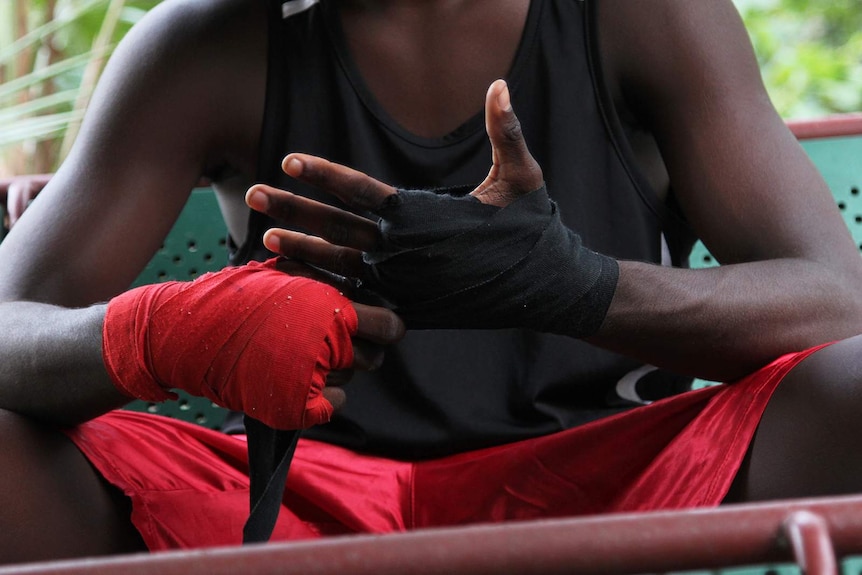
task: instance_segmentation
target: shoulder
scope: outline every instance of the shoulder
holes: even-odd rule
[[[265,96],[266,72],[266,16],[263,4],[252,0],[166,0],[152,11],[124,38],[110,59],[89,104],[79,134],[67,159],[3,244],[0,260],[5,275],[0,287],[9,296],[75,306],[102,301],[125,289],[156,251],[201,174],[231,170],[253,177]],[[86,217],[60,217],[66,214],[86,214]]]
[[[237,63],[250,63],[263,53],[266,35],[266,9],[263,1],[233,0],[166,0],[152,10],[133,28],[120,45],[114,59],[119,60],[118,64],[137,68],[141,71],[166,74],[176,71],[189,75],[198,70],[206,70],[209,76],[234,73],[243,67]]]
[[[846,241],[846,232],[827,186],[772,105],[761,78],[758,63],[742,20],[731,0],[652,0],[645,2],[602,0],[598,20],[602,61],[610,89],[619,107],[631,113],[655,138],[678,204],[694,232],[722,264],[803,256],[828,261],[859,259],[854,246]]]
[[[256,149],[259,126],[262,118],[266,79],[267,14],[264,0],[167,0],[154,8],[125,37],[108,63],[90,112],[94,133],[104,135],[113,133],[108,124],[123,125],[135,135],[146,136],[166,125],[195,131],[185,149],[195,149],[206,157],[207,170],[227,157],[248,156]],[[253,164],[251,159],[243,163]]]
[[[167,41],[177,45],[193,42],[229,38],[248,32],[261,32],[260,26],[265,24],[268,3],[264,0],[165,0],[156,6],[146,15],[137,29],[143,31],[155,41]]]
[[[601,52],[609,87],[618,101],[624,101],[627,107],[648,120],[664,109],[686,103],[695,103],[706,94],[723,92],[727,95],[745,93],[765,97],[759,70],[748,35],[739,14],[731,0],[711,0],[707,2],[695,2],[684,0],[652,0],[648,2],[633,2],[625,0],[601,0],[598,12],[598,21]]]

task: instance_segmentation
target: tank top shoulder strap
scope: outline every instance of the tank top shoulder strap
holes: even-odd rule
[[[320,18],[316,17],[321,0],[265,0],[267,13],[267,79],[263,125],[258,150],[258,164],[256,170],[256,182],[275,184],[280,179],[279,164],[269,152],[283,147],[284,127],[288,119],[282,100],[287,91],[288,76],[285,72],[289,68],[293,49],[290,44],[291,32],[300,29],[303,33],[299,37],[322,32],[313,28],[320,25]],[[229,261],[233,265],[238,265],[254,260],[262,261],[275,255],[262,246],[262,236],[274,223],[272,219],[250,209],[246,237],[241,239],[241,243],[231,246]]]
[[[693,232],[679,209],[671,190],[669,199],[665,202],[660,200],[640,170],[636,168],[637,162],[626,137],[612,98],[608,89],[601,60],[599,41],[600,29],[598,19],[600,0],[574,0],[583,5],[585,12],[585,27],[587,58],[594,85],[599,112],[605,125],[608,136],[637,192],[645,204],[655,213],[662,223],[663,235],[668,246],[673,265],[679,266],[687,264],[687,258],[695,239]]]

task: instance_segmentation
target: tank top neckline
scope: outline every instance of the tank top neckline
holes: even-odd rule
[[[415,134],[404,127],[391,116],[377,99],[364,80],[347,45],[338,12],[334,2],[320,2],[326,27],[338,62],[347,80],[361,102],[383,127],[399,138],[416,146],[424,148],[441,148],[456,144],[484,130],[484,110],[479,110],[475,114],[449,133],[439,137],[426,137]],[[525,24],[517,50],[509,71],[505,78],[509,85],[510,91],[516,92],[533,47],[537,32],[542,0],[531,0]]]

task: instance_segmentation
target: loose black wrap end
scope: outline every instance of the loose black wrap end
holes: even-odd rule
[[[247,436],[250,484],[250,513],[243,529],[243,544],[268,541],[274,528],[280,509],[288,471],[301,431],[286,431],[276,430],[245,414],[244,420]]]

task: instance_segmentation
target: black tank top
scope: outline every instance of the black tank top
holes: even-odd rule
[[[509,442],[576,426],[639,404],[646,393],[653,399],[683,390],[686,380],[568,337],[512,329],[491,331],[410,331],[399,345],[388,351],[382,369],[372,374],[357,374],[347,388],[348,405],[327,425],[309,430],[306,435],[363,451],[396,457],[423,458]],[[530,149],[542,167],[550,194],[560,207],[564,222],[580,234],[590,249],[621,259],[661,263],[664,242],[674,264],[684,265],[693,241],[682,220],[659,199],[636,168],[610,101],[603,90],[593,25],[595,1],[563,0],[532,0],[518,51],[507,80]],[[408,132],[389,117],[365,85],[347,49],[334,1],[295,0],[270,6],[268,88],[258,177],[261,181],[331,203],[331,198],[282,175],[279,161],[291,150],[312,153],[355,168],[402,188],[429,188],[478,184],[487,175],[491,154],[481,112],[443,138],[422,138]],[[234,264],[270,256],[260,245],[264,230],[278,224],[252,212],[247,240],[232,256]]]

